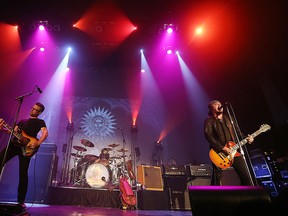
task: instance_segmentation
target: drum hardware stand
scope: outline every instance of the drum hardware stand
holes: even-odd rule
[[[138,209],[138,201],[137,203],[138,197],[138,189],[139,189],[138,185],[139,183],[137,179],[137,159],[140,155],[141,154],[136,154],[137,138],[138,130],[137,125],[134,123],[132,123],[131,128],[131,147],[132,165],[132,171],[134,174],[134,178],[132,181],[132,190],[135,191],[136,203],[136,204],[135,208]],[[139,148],[137,147],[138,148],[137,150],[139,150]]]
[[[68,142],[66,150],[66,154],[64,156],[64,160],[62,168],[61,180],[60,184],[62,185],[66,185],[69,184],[69,173],[71,174],[69,170],[70,161],[70,157],[73,140],[75,133],[73,135],[72,133],[74,130],[74,123],[72,122],[68,122],[66,129],[67,131]]]

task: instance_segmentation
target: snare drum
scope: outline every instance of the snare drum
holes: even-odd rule
[[[103,165],[99,163],[93,163],[88,167],[85,175],[86,179],[86,182],[93,188],[100,188],[108,184],[109,180],[109,172],[107,168]]]

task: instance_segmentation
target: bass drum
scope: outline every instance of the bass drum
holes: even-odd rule
[[[99,163],[96,163],[92,164],[88,167],[85,175],[86,179],[86,182],[93,188],[100,188],[108,184],[109,180],[109,172],[107,168],[103,165]]]

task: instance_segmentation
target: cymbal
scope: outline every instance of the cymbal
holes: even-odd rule
[[[120,152],[128,152],[130,150],[126,149],[121,149],[116,151]]]
[[[85,152],[83,151],[87,151],[88,150],[80,146],[73,146],[74,149],[78,151]]]
[[[115,157],[110,157],[111,160],[116,159],[121,159],[121,157],[117,157],[113,156]]]
[[[114,148],[118,146],[120,146],[120,144],[118,144],[112,143],[114,144],[110,144],[107,146]]]
[[[71,156],[78,157],[78,158],[82,158],[83,156],[84,155],[80,155],[75,153],[71,153]]]
[[[90,154],[86,154],[85,156],[84,154],[84,159],[89,160],[97,160],[99,157],[95,155]]]
[[[94,144],[91,142],[85,139],[82,139],[80,140],[82,144],[88,147],[94,147]]]
[[[108,152],[109,151],[112,151],[114,149],[110,148],[106,148]]]

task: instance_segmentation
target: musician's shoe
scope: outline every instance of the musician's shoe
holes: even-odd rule
[[[18,206],[23,209],[26,209],[26,206],[24,202],[18,202]]]

